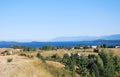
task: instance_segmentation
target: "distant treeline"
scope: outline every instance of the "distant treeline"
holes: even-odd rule
[[[51,46],[43,46],[39,49],[44,50],[50,50],[63,49],[87,49],[92,48],[92,46],[86,45],[76,45],[72,47],[68,46],[53,46],[49,45]],[[97,45],[96,48],[115,48],[115,46],[111,46],[106,44],[101,44],[103,45]]]
[[[87,49],[92,48],[92,46],[84,45],[76,45],[72,47],[68,46],[55,46],[50,45],[46,46],[43,46],[38,49],[45,50],[50,50],[63,49],[69,49],[67,50],[74,49]],[[35,51],[37,49],[35,47],[31,47],[23,46],[13,46],[10,48],[19,49],[23,49],[23,51]],[[115,46],[110,46],[106,44],[101,44],[103,45],[97,45],[97,48],[115,48]]]
[[[37,49],[35,47],[31,47],[21,46],[13,46],[10,48],[19,49],[23,49],[23,51],[35,51]]]
[[[69,49],[67,50],[74,49],[87,49],[92,48],[92,46],[86,45],[76,45],[72,47],[68,46],[55,46],[50,45],[46,46],[43,46],[38,49],[45,50],[50,50],[63,49]],[[19,49],[23,49],[23,51],[34,51],[38,48],[33,47],[21,46],[13,46],[10,48]],[[103,45],[97,45],[97,48],[115,48],[115,46],[111,46],[106,44],[101,44]]]

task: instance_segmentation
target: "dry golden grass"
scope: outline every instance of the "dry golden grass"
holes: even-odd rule
[[[42,50],[30,52],[21,52],[17,53],[18,55],[22,53],[23,54],[29,55],[36,56],[37,53],[39,53],[44,57],[53,56],[51,55],[57,54],[62,58],[65,53],[71,54],[72,53],[79,53],[83,55],[87,55],[86,56],[90,54],[93,54],[97,55],[97,53],[94,53],[93,50],[94,49],[84,49],[86,50],[82,49],[75,49],[71,50],[63,49],[60,49],[56,50],[46,50],[48,51]]]
[[[93,49],[74,49],[69,51],[76,52],[84,52],[82,51],[89,52],[93,52]]]
[[[66,67],[62,64],[58,62],[52,61],[46,61],[46,63],[45,65],[42,61],[35,57],[30,59],[30,58],[22,56],[13,55],[9,55],[7,56],[0,56],[0,77],[57,77],[62,75],[63,74],[67,75],[65,76],[69,75],[67,76],[70,77],[69,74],[68,74],[63,71],[62,72],[62,68]],[[70,54],[73,53],[80,53],[82,55],[86,55],[86,56],[90,54],[93,54],[98,55],[98,54],[93,52],[93,49],[85,49],[87,50],[81,49],[67,50],[63,49],[59,49],[59,50],[41,51],[31,52],[20,52],[16,54],[19,54],[24,53],[24,54],[36,56],[37,53],[42,53],[40,54],[44,56],[45,57],[54,55],[52,54],[57,54],[61,57],[64,57],[62,56],[66,53]],[[120,56],[120,48],[107,48],[104,50],[111,50],[116,54],[119,56]],[[13,61],[8,63],[7,60],[8,59],[9,59],[12,58],[13,60]]]
[[[61,57],[64,57],[62,56],[66,53],[68,54],[75,53],[80,53],[82,55],[86,55],[86,56],[90,54],[93,54],[97,55],[97,53],[94,53],[93,50],[94,49],[84,49],[86,50],[82,49],[78,49],[70,50],[61,49],[57,50],[45,51],[44,51],[40,54],[45,57],[50,56],[54,55],[52,54],[57,54]]]
[[[22,69],[19,69],[15,70],[15,72],[13,76],[11,77],[55,77],[53,75],[49,73],[50,72],[43,68],[44,67],[40,64],[42,63],[38,63],[41,61],[37,60],[32,61],[34,62],[28,64],[24,64],[24,66],[19,67]]]
[[[51,56],[54,54],[57,54],[61,57],[63,57],[64,54],[68,52],[67,51],[63,49],[59,49],[61,50],[57,50],[45,51],[44,51],[40,54],[44,56],[44,57]]]
[[[57,68],[64,68],[66,66],[58,62],[52,61],[46,61],[47,65]]]
[[[107,48],[107,50],[113,51],[116,55],[120,56],[120,48]]]
[[[17,72],[12,76],[15,77],[54,77],[51,73],[44,68],[41,61],[37,59],[33,59],[35,60],[31,63],[27,64],[22,67],[20,68],[22,69],[18,69],[14,72]]]
[[[31,59],[30,59],[26,57],[14,55],[10,55],[12,56],[0,56],[0,77],[54,77],[51,73],[44,68],[43,67],[42,62],[39,60],[35,58]],[[13,59],[13,61],[9,63],[8,64],[7,59],[11,58]]]
[[[93,52],[93,49],[84,49],[86,50],[82,49],[78,49],[68,50],[63,49],[60,49],[56,50],[51,50],[47,51],[41,50],[42,51],[38,50],[40,51],[30,52],[20,52],[17,54],[24,53],[28,55],[31,55],[36,56],[36,55],[38,52],[42,54],[41,55],[45,57],[50,56],[54,55],[52,54],[57,54],[61,57],[64,57],[62,56],[66,53],[70,54],[73,53],[79,53],[83,55],[87,55],[86,56],[90,54],[93,54],[98,55],[98,54]],[[120,56],[120,48],[105,48],[105,50],[109,50],[114,52],[116,54]],[[102,48],[101,47],[101,49],[102,49]]]

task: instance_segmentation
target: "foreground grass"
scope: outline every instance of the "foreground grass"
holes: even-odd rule
[[[36,58],[32,58],[32,59],[27,57],[14,55],[11,55],[7,56],[0,56],[0,77],[56,77],[53,75],[47,70],[43,67],[42,61]],[[10,58],[10,62],[6,62],[9,60]],[[12,62],[11,60],[12,57]]]
[[[41,61],[37,59],[34,59],[34,61],[30,63],[27,63],[23,65],[17,69],[15,71],[12,77],[54,77],[50,72],[49,74],[49,70],[48,72],[45,68],[43,68]]]

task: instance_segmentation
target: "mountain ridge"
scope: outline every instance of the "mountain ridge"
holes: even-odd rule
[[[16,41],[12,40],[14,41],[7,41],[1,40],[0,43],[5,43],[3,44],[7,43],[5,44],[12,43],[16,44],[19,43],[31,43],[44,42],[63,42],[76,41],[93,41],[100,40],[98,41],[102,40],[106,41],[104,40],[120,40],[120,34],[114,34],[114,35],[100,36],[77,36],[71,37],[73,36],[69,37],[58,37],[48,41],[31,41],[27,42],[23,41],[25,42]]]
[[[68,37],[58,37],[54,39],[50,40],[53,41],[92,41],[101,39],[102,40],[120,40],[120,34],[114,34],[114,35],[100,36],[82,36]]]

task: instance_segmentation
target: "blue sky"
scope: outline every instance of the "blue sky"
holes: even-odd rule
[[[119,34],[120,32],[120,0],[0,0],[0,40],[9,41],[46,41],[57,37],[66,36],[99,36],[104,35]]]

